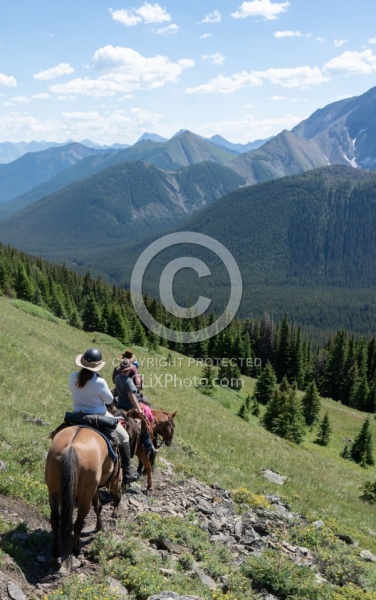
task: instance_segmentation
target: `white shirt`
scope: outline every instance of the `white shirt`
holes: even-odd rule
[[[73,411],[104,415],[106,414],[106,405],[111,404],[113,400],[113,396],[105,380],[94,372],[92,378],[87,382],[83,388],[78,388],[76,384],[78,376],[77,371],[70,374],[69,387],[73,397]]]

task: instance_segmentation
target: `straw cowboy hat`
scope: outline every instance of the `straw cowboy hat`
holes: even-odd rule
[[[129,359],[132,363],[135,359],[136,361],[135,355],[134,355],[132,350],[125,350],[123,354],[121,356],[122,359],[126,358]]]
[[[94,348],[90,348],[83,354],[78,354],[75,360],[75,364],[80,367],[96,372],[100,371],[106,363],[102,359],[102,353],[98,349]]]

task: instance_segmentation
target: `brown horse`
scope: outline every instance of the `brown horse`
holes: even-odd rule
[[[152,433],[152,438],[154,438],[154,442],[159,448],[163,443],[167,446],[171,445],[173,437],[175,424],[173,420],[177,411],[170,413],[166,411],[151,409],[154,419],[153,423],[151,423]],[[154,467],[155,454],[148,455],[146,452],[140,440],[135,453],[139,460],[137,472],[141,475],[142,471],[145,471],[147,478],[147,492],[152,491],[152,471]],[[158,436],[162,437],[162,441],[158,444]]]
[[[154,418],[154,422],[152,423],[153,433],[158,447],[164,443],[166,446],[170,446],[172,442],[175,427],[174,418],[176,416],[177,410],[172,413],[163,410],[151,409]],[[162,438],[160,444],[158,444],[158,436]]]
[[[54,438],[47,456],[45,468],[45,480],[48,488],[50,509],[50,522],[53,536],[52,557],[57,560],[61,556],[62,570],[70,574],[72,567],[72,551],[77,557],[80,551],[80,535],[84,521],[92,503],[97,519],[96,528],[99,532],[103,527],[101,516],[102,505],[99,496],[99,488],[107,486],[114,498],[113,520],[118,517],[118,508],[121,498],[122,472],[119,459],[115,463],[110,456],[106,442],[101,435],[92,429],[79,426],[70,426],[58,432]],[[75,504],[77,500],[77,515],[73,530],[73,549],[72,542],[73,511]],[[60,535],[61,552],[59,545]]]
[[[134,420],[138,421],[141,434],[146,428],[152,441],[157,445],[158,435],[163,439],[159,446],[163,443],[170,447],[172,440],[175,426],[174,419],[177,411],[170,413],[166,411],[151,409],[154,419],[153,423],[149,422],[145,415],[135,414],[134,408],[126,412],[124,409],[118,409],[112,414],[124,417],[124,426],[127,430],[130,437],[131,447],[134,447],[134,453],[139,460],[138,469],[139,476],[143,471],[147,478],[147,484],[146,495],[152,492],[152,472],[154,467],[155,457],[155,453],[148,454],[143,446],[140,433],[137,435],[133,426]]]

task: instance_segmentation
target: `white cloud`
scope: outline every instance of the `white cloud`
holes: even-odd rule
[[[60,119],[43,121],[16,111],[8,112],[6,116],[0,119],[0,138],[16,141],[31,141],[35,139],[45,139],[63,143],[69,139],[80,140],[89,138],[103,144],[112,144],[114,140],[128,142],[132,139],[136,140],[140,135],[140,129],[153,130],[160,128],[161,115],[156,112],[135,108],[131,110],[116,110],[112,112],[82,111],[63,112]]]
[[[174,24],[169,25],[169,26],[156,29],[157,30],[151,30],[155,33],[161,35],[167,35],[176,34],[179,30],[179,26],[175,24]]]
[[[199,22],[201,23],[216,23],[221,22],[221,14],[218,10],[214,10],[214,11],[206,15],[202,21]]]
[[[0,86],[9,87],[17,87],[17,83],[16,79],[12,76],[8,76],[1,73],[0,74]]]
[[[240,72],[228,77],[221,75],[205,84],[194,87],[190,87],[185,90],[187,94],[208,93],[217,93],[230,94],[244,87],[253,86],[258,86],[262,85],[262,80],[251,72]]]
[[[206,39],[212,37],[212,34],[206,33],[202,35],[201,34],[200,39]]]
[[[316,38],[316,42],[317,41],[321,43],[322,43],[326,40],[322,37],[320,36]]]
[[[30,98],[26,96],[16,96],[12,98],[13,103],[18,104],[25,104],[29,102],[30,102]]]
[[[273,33],[273,36],[278,39],[288,37],[303,37],[303,35],[301,32],[297,31],[293,31],[287,30],[289,31],[277,31]]]
[[[225,61],[225,57],[220,53],[218,52],[211,55],[204,55],[202,56],[203,60],[211,62],[216,65],[223,65]]]
[[[35,94],[30,97],[33,99],[48,99],[50,98],[50,94],[46,93],[38,93],[40,94]]]
[[[328,72],[334,72],[340,74],[347,75],[370,74],[376,71],[376,56],[371,49],[367,49],[361,52],[353,51],[347,51],[327,62],[324,66],[324,70]]]
[[[67,63],[61,63],[53,67],[43,71],[38,72],[38,73],[33,75],[34,79],[42,81],[50,80],[54,79],[63,75],[68,75],[74,72],[74,68]]]
[[[156,23],[163,23],[171,21],[171,16],[158,3],[154,4],[146,2],[138,8],[134,7],[130,10],[123,9],[119,10],[110,10],[113,20],[117,21],[129,27],[137,25],[142,22],[147,24]]]
[[[200,134],[206,137],[210,137],[219,133],[225,138],[234,142],[245,143],[258,139],[265,139],[274,135],[285,129],[290,129],[302,121],[302,117],[288,114],[278,118],[258,119],[250,113],[242,116],[206,123],[200,127]]]
[[[240,72],[228,77],[222,75],[200,86],[187,88],[185,92],[189,94],[204,93],[218,93],[229,94],[245,87],[254,86],[262,86],[264,81],[268,81],[273,84],[288,88],[292,88],[297,87],[302,88],[306,88],[312,85],[319,85],[329,80],[329,78],[324,76],[318,67],[301,66],[303,67],[285,68],[271,68],[264,71],[260,71]]]
[[[166,56],[158,55],[148,58],[129,48],[121,47],[106,46],[96,51],[92,60],[94,68],[102,74],[97,78],[76,78],[64,84],[56,84],[50,87],[50,91],[56,94],[90,95],[98,97],[111,96],[118,94],[128,94],[135,90],[149,90],[159,88],[169,82],[176,82],[179,78],[183,71],[194,66],[194,61],[189,59],[181,59],[173,63]]]
[[[277,19],[280,14],[285,11],[291,3],[287,1],[279,3],[273,3],[269,0],[254,0],[252,1],[244,1],[237,11],[230,15],[234,18],[243,18],[260,16],[268,20],[272,20]]]
[[[281,101],[298,102],[305,101],[300,98],[292,97],[291,98],[284,96],[276,95],[269,98],[270,101]]]
[[[367,41],[371,44],[376,44],[376,37],[372,37],[374,38],[371,38]]]
[[[314,85],[319,85],[329,80],[329,78],[324,76],[318,67],[300,66],[302,67],[284,68],[271,68],[264,71],[255,72],[262,78],[269,81],[274,84],[289,88],[297,87],[304,88]]]
[[[348,41],[347,39],[343,39],[339,40],[335,40],[334,42],[334,46],[336,47],[340,47],[345,44],[349,42]]]

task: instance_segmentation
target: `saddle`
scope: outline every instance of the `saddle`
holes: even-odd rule
[[[130,446],[130,455],[132,459],[136,452],[137,447],[141,436],[142,430],[142,423],[140,418],[136,418],[132,416],[134,409],[127,411],[123,409],[119,408],[114,412],[114,417],[119,417],[123,420],[122,424],[126,430],[129,436]]]
[[[115,430],[117,423],[117,418],[103,415],[92,414],[88,414],[80,412],[65,412],[64,422],[59,425],[55,430],[51,432],[50,437],[52,440],[57,433],[66,428],[72,426],[78,426],[92,429],[103,437],[107,444],[110,456],[116,463],[119,453],[118,447],[119,449],[120,440]]]

